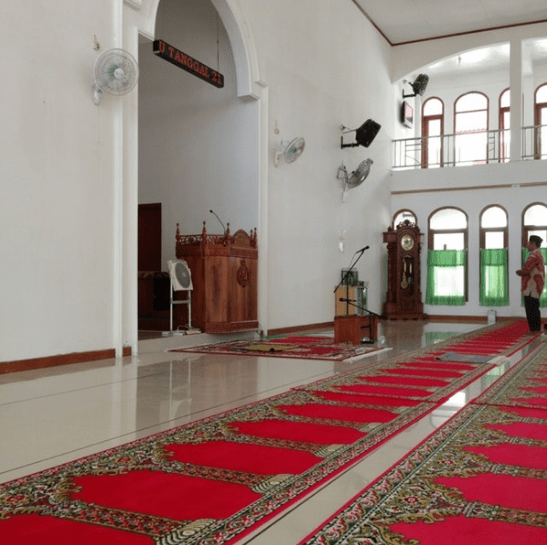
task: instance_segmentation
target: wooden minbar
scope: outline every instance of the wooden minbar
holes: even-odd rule
[[[202,233],[198,235],[181,235],[178,223],[176,235],[176,258],[185,260],[190,268],[193,286],[192,301],[192,324],[206,333],[225,333],[258,328],[257,298],[258,278],[258,253],[256,228],[249,234],[239,229],[232,237],[229,224],[224,235],[207,234],[205,220]]]

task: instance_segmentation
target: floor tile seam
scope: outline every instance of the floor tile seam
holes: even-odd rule
[[[98,388],[102,388],[106,386],[110,386],[152,378],[165,374],[165,372],[158,372],[141,377],[137,377],[102,383],[84,387],[65,390],[48,394],[22,399],[11,401],[4,403],[0,402],[0,407],[25,403],[58,396],[91,390]],[[292,383],[285,383],[270,389],[264,390],[261,392],[257,392],[258,395],[280,388],[285,388],[290,389]],[[330,370],[312,375],[308,378],[313,382],[316,377],[322,377],[322,375],[326,375],[330,376],[331,372]],[[274,360],[278,358],[270,358]],[[316,379],[321,381],[321,378]],[[309,380],[307,378],[303,380]]]
[[[164,373],[154,373],[156,374],[146,375],[146,377],[138,377],[123,379],[77,388],[69,389],[53,393],[46,394],[28,398],[16,400],[4,403],[0,402],[0,407],[35,401],[52,397],[86,391],[92,390],[98,388],[102,388],[106,386],[110,386],[142,380],[144,378],[152,378]]]

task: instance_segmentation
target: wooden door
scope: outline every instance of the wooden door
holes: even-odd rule
[[[150,204],[140,204],[138,207],[138,271],[162,271],[162,214],[161,203],[152,203]]]

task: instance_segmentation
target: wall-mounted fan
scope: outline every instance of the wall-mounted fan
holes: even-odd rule
[[[96,60],[94,68],[93,100],[96,105],[99,105],[104,91],[114,95],[124,95],[130,92],[135,86],[138,80],[139,74],[138,64],[133,56],[128,52],[122,49],[110,49],[101,54]]]
[[[289,142],[283,141],[281,143],[281,147],[284,148],[280,151],[276,151],[274,157],[274,165],[277,167],[279,164],[281,157],[284,157],[285,162],[290,163],[294,162],[301,156],[304,151],[305,147],[305,141],[303,137],[298,137]]]
[[[374,162],[370,159],[366,159],[360,163],[356,170],[348,174],[346,167],[343,164],[338,170],[337,179],[342,180],[343,184],[343,201],[345,202],[348,190],[357,187],[362,184],[369,174],[371,166]]]
[[[193,288],[190,269],[186,261],[182,260],[177,260],[173,261],[168,261],[169,271],[174,291],[183,291],[192,290]]]

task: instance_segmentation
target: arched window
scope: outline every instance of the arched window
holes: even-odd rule
[[[488,144],[487,140],[488,122],[488,98],[483,93],[475,92],[470,92],[456,99],[454,110],[455,143],[454,160],[456,165],[461,165],[482,164],[487,162],[488,158]]]
[[[394,216],[393,221],[393,227],[395,228],[402,222],[406,220],[412,223],[417,224],[417,220],[415,215],[413,211],[406,209],[398,211]]]
[[[547,244],[547,206],[543,203],[533,203],[524,209],[522,217],[522,246],[526,247],[528,240],[531,235],[538,235],[544,240],[544,244]]]
[[[422,109],[422,168],[431,168],[443,166],[443,145],[444,125],[444,104],[438,97],[430,97],[424,103]]]
[[[508,218],[506,210],[496,204],[484,208],[480,215],[480,281],[479,292],[480,306],[504,306],[509,305],[508,276]]]
[[[500,95],[499,102],[499,125],[500,137],[499,142],[500,146],[499,153],[500,162],[505,162],[509,161],[510,153],[510,89],[506,88]]]
[[[547,158],[547,83],[541,85],[537,88],[535,93],[534,108],[535,141],[535,159],[542,159]]]
[[[526,260],[528,253],[526,246],[530,236],[535,235],[540,236],[543,240],[541,251],[547,264],[547,204],[535,202],[529,205],[524,210],[522,216],[522,265]],[[547,290],[544,290],[540,298],[540,307],[547,307]]]
[[[462,211],[455,208],[448,207],[440,209],[432,214],[429,219],[428,242],[428,248],[431,250],[464,250],[467,246],[467,230],[468,224],[467,215]]]
[[[428,224],[428,259],[427,272],[426,303],[434,305],[464,305],[467,297],[467,278],[466,251],[468,236],[468,218],[464,212],[456,208],[446,207],[431,213]]]
[[[499,249],[508,247],[508,218],[506,210],[500,206],[492,205],[485,208],[480,215],[480,248],[485,249]]]

